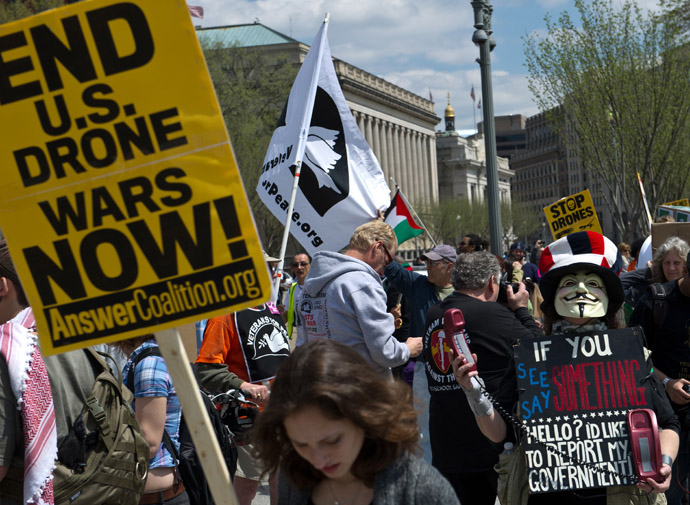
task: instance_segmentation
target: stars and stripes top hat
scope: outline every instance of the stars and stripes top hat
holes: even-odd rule
[[[552,303],[560,280],[564,275],[582,270],[590,271],[598,274],[604,282],[609,300],[609,307],[617,310],[624,301],[624,293],[618,275],[622,267],[622,258],[616,245],[609,239],[598,233],[590,231],[583,231],[570,234],[552,243],[544,249],[540,257],[539,266],[542,275],[539,286],[544,299],[542,306],[547,306]]]

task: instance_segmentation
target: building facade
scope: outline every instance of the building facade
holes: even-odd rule
[[[457,132],[438,132],[436,137],[439,179],[439,199],[455,199],[466,198],[471,202],[481,202],[487,199],[486,160],[484,134],[478,134],[465,138]],[[510,169],[508,159],[501,157],[497,157],[500,202],[511,203],[511,180],[514,174]]]
[[[341,60],[333,58],[334,67],[345,98],[361,131],[379,161],[387,182],[394,194],[396,183],[413,205],[428,205],[438,201],[438,170],[436,162],[436,143],[435,126],[441,121],[434,113],[433,102]],[[309,49],[307,45],[258,23],[197,29],[199,39],[212,47],[223,48],[237,47],[256,48],[268,57],[269,61],[285,61],[298,65],[302,63]]]
[[[603,233],[615,241],[621,240],[615,234],[612,213],[610,207],[614,201],[597,175],[587,170],[578,156],[576,147],[568,143],[552,129],[547,118],[551,111],[539,113],[526,119],[526,148],[514,154],[509,162],[515,174],[512,184],[513,198],[523,203],[532,211],[538,213],[545,229],[542,233],[547,241],[552,240],[543,209],[561,198],[589,189]]]
[[[512,156],[510,164],[515,176],[512,182],[513,198],[523,203],[526,209],[539,215],[541,222],[546,223],[543,208],[557,200],[568,195],[569,189],[566,156],[566,149],[558,135],[550,128],[545,113],[541,113],[526,119],[526,148],[516,153]]]
[[[521,114],[512,114],[514,115],[495,116],[494,120],[495,124],[496,147],[498,156],[504,157],[510,159],[516,154],[526,148],[527,140],[526,124],[527,118]],[[478,133],[484,133],[483,121],[478,124]]]
[[[483,134],[477,134],[466,137],[454,130],[454,111],[449,102],[444,114],[445,118],[446,132],[437,132],[436,138],[439,186],[439,200],[467,199],[470,203],[479,203],[487,200],[487,178],[485,140]],[[497,161],[499,198],[502,203],[510,204],[512,199],[511,190],[511,181],[514,173],[510,170],[508,158],[498,156]]]

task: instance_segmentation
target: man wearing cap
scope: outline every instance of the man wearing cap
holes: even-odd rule
[[[405,343],[399,342],[393,335],[395,328],[394,317],[386,311],[386,296],[381,279],[385,265],[393,261],[397,243],[395,234],[389,225],[379,219],[359,226],[352,235],[346,251],[342,254],[329,251],[320,251],[314,255],[308,278],[305,283],[298,309],[307,333],[307,341],[319,338],[330,338],[350,346],[364,357],[377,370],[385,375],[391,376],[390,368],[401,365],[421,352],[421,338],[408,338]]]
[[[649,408],[653,409],[658,423],[662,460],[660,471],[663,480],[658,482],[650,478],[634,486],[581,488],[530,495],[521,432],[512,426],[516,421],[506,421],[479,386],[479,377],[484,375],[481,368],[482,356],[477,354],[477,371],[461,356],[455,359],[452,364],[456,380],[462,387],[477,424],[484,435],[500,447],[510,447],[510,451],[503,454],[496,468],[499,476],[500,502],[505,505],[531,505],[537,503],[578,504],[583,503],[615,505],[661,504],[665,502],[663,494],[669,487],[671,479],[671,466],[678,450],[679,423],[655,375],[643,373],[636,386],[643,395]],[[557,240],[544,249],[540,261],[545,333],[552,340],[558,338],[576,339],[578,335],[622,327],[620,309],[624,299],[623,289],[617,276],[621,263],[616,245],[604,236],[594,232],[577,232]],[[524,412],[524,402],[519,405],[516,363],[511,359],[511,366],[498,387],[486,380],[486,389],[504,412],[516,412],[519,419]],[[630,345],[641,345],[637,340],[631,339]],[[548,355],[544,367],[550,369]],[[645,366],[652,368],[649,360]],[[539,434],[534,438],[543,440]]]
[[[442,244],[435,247],[420,257],[426,262],[427,276],[416,272],[407,270],[401,265],[394,261],[389,263],[384,270],[385,277],[388,283],[407,298],[410,305],[409,335],[418,337],[424,335],[426,312],[433,305],[444,299],[454,291],[451,282],[451,272],[457,256],[456,249],[449,245]]]
[[[515,242],[510,247],[510,255],[509,259],[512,260],[512,265],[514,270],[523,270],[523,279],[531,278],[533,282],[538,283],[541,275],[536,264],[526,261],[526,245],[522,242]]]
[[[687,489],[690,470],[690,430],[688,413],[690,412],[690,395],[685,388],[690,384],[690,274],[687,268],[683,277],[663,284],[664,300],[655,299],[650,287],[638,302],[630,320],[630,326],[642,326],[653,356],[655,373],[659,378],[681,423],[680,446],[676,463],[673,467],[674,475],[671,481],[671,487],[666,494],[669,505],[680,505],[684,493],[678,482]],[[690,253],[685,263],[690,269]]]
[[[405,269],[402,265],[394,261],[388,264],[384,272],[387,284],[406,297],[409,307],[409,319],[408,336],[420,337],[424,334],[426,312],[430,307],[445,298],[454,291],[450,281],[451,271],[457,255],[456,251],[452,246],[443,244],[435,247],[420,257],[426,263],[427,275]],[[414,366],[415,360],[411,360],[402,371],[402,375],[411,382],[414,375]]]
[[[444,317],[446,310],[453,308],[460,309],[464,315],[466,329],[470,337],[469,347],[480,357],[480,371],[490,387],[498,386],[511,360],[512,345],[517,339],[541,335],[541,331],[527,309],[529,295],[523,283],[515,294],[510,286],[506,289],[509,308],[497,302],[501,272],[497,257],[486,251],[459,254],[452,270],[452,286],[455,290],[451,295],[429,309],[426,316],[426,330],[423,336],[423,348],[424,364],[430,396],[429,411],[429,430],[433,465],[448,479],[462,504],[492,505],[496,502],[497,476],[493,468],[498,461],[498,453],[491,443],[482,436],[462,392],[462,388],[455,380],[451,363],[453,359],[452,348],[444,329]]]

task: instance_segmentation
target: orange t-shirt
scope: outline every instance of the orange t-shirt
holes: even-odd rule
[[[249,382],[249,375],[245,361],[239,336],[235,323],[234,313],[209,319],[206,328],[202,345],[196,361],[198,363],[228,364],[229,371],[235,374],[245,382]]]

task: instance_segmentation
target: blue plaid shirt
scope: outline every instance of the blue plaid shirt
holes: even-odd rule
[[[134,385],[127,384],[128,373],[133,359],[144,349],[159,346],[154,340],[148,340],[132,352],[123,370],[123,376],[125,380],[125,385],[133,391],[135,398],[158,397],[167,397],[165,429],[170,436],[177,450],[179,451],[179,431],[181,420],[181,407],[170,375],[163,358],[159,356],[149,356],[144,358],[137,364],[134,375]],[[168,467],[174,467],[176,463],[162,441],[156,454],[150,461],[149,468]]]

